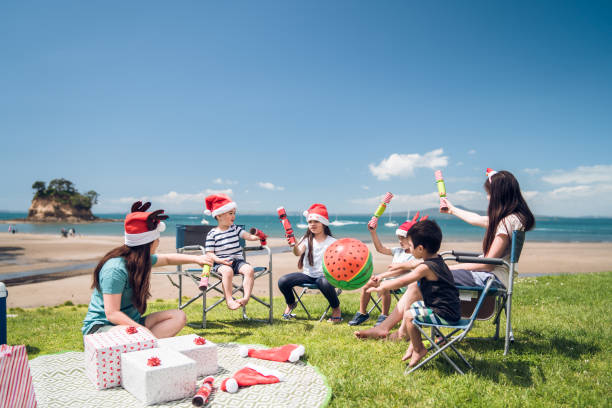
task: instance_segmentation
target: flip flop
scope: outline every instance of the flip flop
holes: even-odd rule
[[[342,316],[338,316],[336,317],[332,316],[326,321],[333,324],[337,324],[342,322],[343,320]]]

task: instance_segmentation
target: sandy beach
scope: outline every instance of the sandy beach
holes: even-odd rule
[[[94,264],[109,250],[123,243],[123,236],[85,236],[70,238],[64,238],[54,235],[0,233],[0,282],[3,275],[43,269],[61,269],[80,264],[83,268],[57,274],[47,275],[35,282],[23,283],[8,283],[7,307],[27,307],[52,306],[70,301],[76,304],[88,304],[91,294],[91,275],[93,267],[87,266]],[[612,243],[552,243],[528,241],[525,246],[519,268],[520,275],[600,272],[612,270],[612,260],[609,256],[612,251]],[[280,295],[275,281],[284,274],[296,271],[297,258],[288,252],[273,254],[273,271],[275,295]],[[171,299],[177,297],[177,291],[164,275],[154,275],[152,282],[152,299]],[[477,242],[444,242],[441,249],[477,250],[481,244]],[[392,258],[374,252],[373,244],[368,244],[373,254],[375,272],[383,271]],[[162,237],[159,252],[175,252],[175,241],[173,237]],[[250,264],[262,266],[267,262],[265,256],[258,255],[248,257]],[[254,293],[265,294],[267,279],[256,280]],[[270,239],[268,245],[272,248],[287,248],[284,239]],[[195,284],[186,289],[186,295],[197,294]],[[154,271],[173,271],[175,267],[154,268]],[[396,246],[396,242],[385,242],[389,246]]]

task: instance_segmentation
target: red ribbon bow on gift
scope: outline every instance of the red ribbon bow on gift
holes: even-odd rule
[[[200,337],[196,337],[194,340],[194,343],[197,345],[202,345],[206,344],[206,340],[204,338]]]
[[[159,358],[157,357],[152,357],[147,360],[147,365],[150,366],[157,366],[161,365],[161,362]]]
[[[126,328],[126,333],[129,334],[134,334],[138,332],[138,330],[137,328],[133,326],[130,326]]]

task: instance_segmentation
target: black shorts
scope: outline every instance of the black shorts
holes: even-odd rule
[[[241,259],[237,259],[233,260],[232,265],[230,266],[233,270],[234,275],[238,275],[239,273],[240,268],[244,265],[249,265],[247,262]],[[223,264],[218,264],[216,263],[213,267],[213,271],[217,273],[219,273],[218,271],[219,267],[224,266]]]

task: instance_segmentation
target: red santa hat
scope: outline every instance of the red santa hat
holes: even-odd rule
[[[486,171],[486,175],[488,178],[490,183],[491,183],[491,179],[493,175],[497,173],[498,172],[490,168],[487,168]]]
[[[269,349],[259,350],[242,346],[239,348],[239,352],[242,357],[249,357],[280,362],[296,362],[305,352],[304,346],[296,344],[288,344],[283,346]]]
[[[307,221],[314,220],[321,222],[323,225],[328,226],[330,222],[329,223],[329,218],[327,209],[325,205],[317,203],[315,203],[307,210],[303,212],[304,217],[306,217]]]
[[[139,200],[132,205],[131,213],[127,215],[124,224],[124,241],[126,246],[133,247],[143,245],[154,241],[160,237],[160,233],[166,230],[166,224],[162,221],[169,217],[163,214],[165,210],[157,210],[153,212],[145,212],[151,205],[150,201],[144,204]]]
[[[413,219],[405,222],[400,225],[396,231],[396,235],[399,236],[403,237],[407,237],[408,232],[415,224],[428,218],[428,215],[427,215],[423,217],[419,220],[417,222],[417,220],[419,216],[419,212],[417,212],[413,218]]]
[[[204,212],[205,215],[211,215],[214,217],[230,211],[237,208],[236,203],[232,201],[230,197],[224,194],[217,194],[205,197],[205,205],[206,209]]]
[[[221,390],[226,392],[233,393],[237,392],[239,387],[244,387],[261,384],[271,384],[283,381],[284,377],[279,371],[265,367],[248,364],[243,368],[239,370],[231,377],[224,380],[221,384]]]

